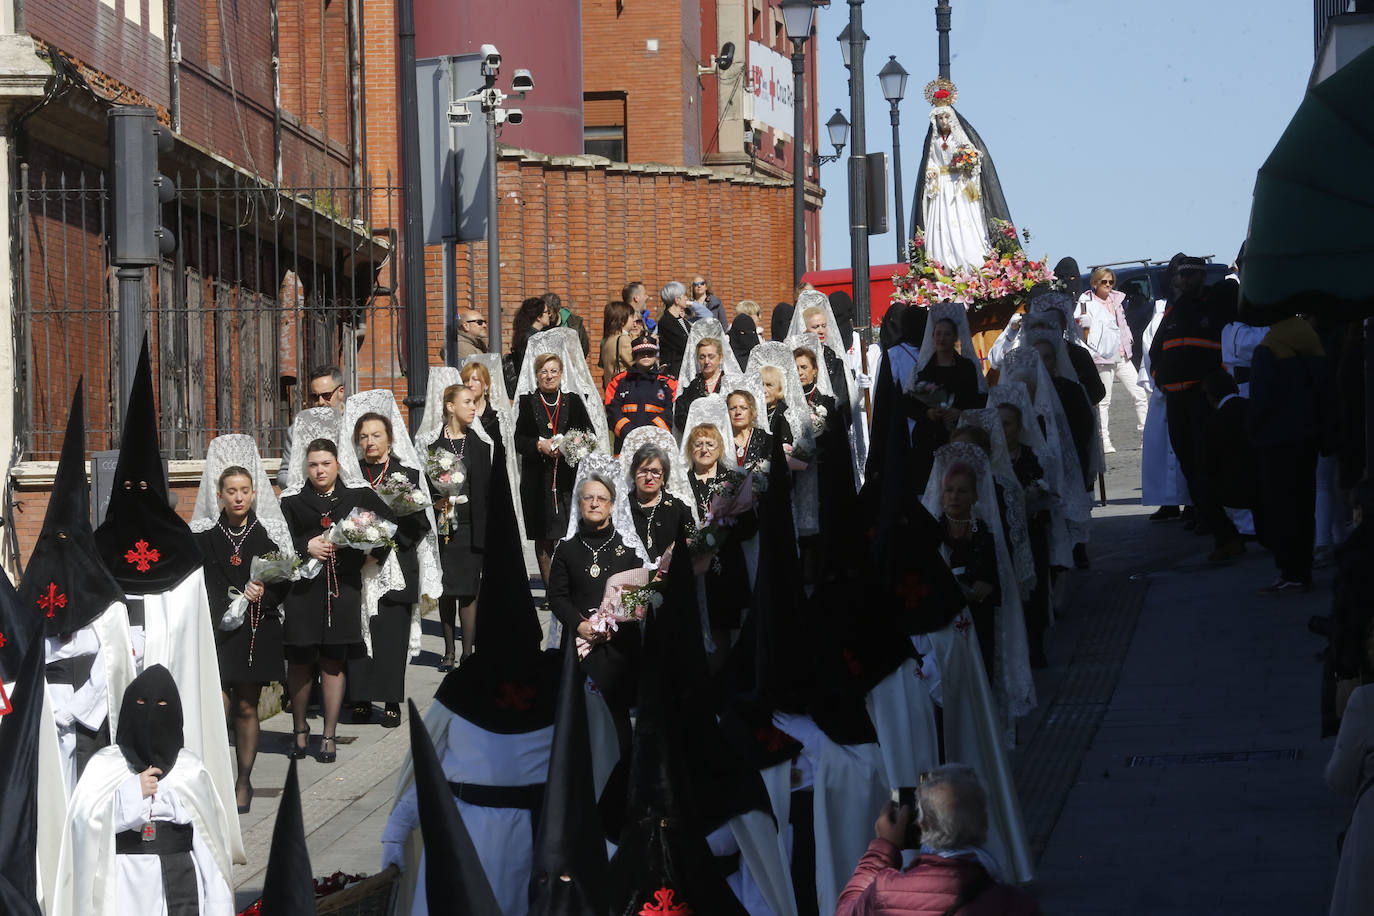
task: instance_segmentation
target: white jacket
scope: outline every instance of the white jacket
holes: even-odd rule
[[[1104,304],[1089,290],[1081,295],[1074,311],[1079,325],[1086,333],[1086,344],[1093,356],[1095,363],[1109,365],[1114,364],[1121,359],[1121,332],[1130,330],[1120,328],[1116,312],[1110,299]]]

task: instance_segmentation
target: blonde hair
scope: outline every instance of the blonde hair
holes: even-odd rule
[[[710,346],[715,348],[719,356],[722,352],[721,342],[717,339],[712,337],[704,337],[699,340],[695,346],[695,351],[698,352],[705,346]]]
[[[489,371],[483,363],[474,361],[469,363],[460,370],[460,378],[465,382],[469,381],[472,375],[476,374],[483,382],[484,388],[489,389],[491,386],[491,377]],[[445,401],[448,401],[448,389],[445,390]]]
[[[736,315],[747,315],[754,318],[758,318],[761,313],[761,307],[757,301],[745,299],[738,302],[736,308]]]
[[[822,306],[816,305],[810,306],[802,310],[802,318],[804,323],[808,321],[812,316],[819,314],[823,316],[825,315],[825,310]]]
[[[556,361],[561,372],[564,367],[562,359],[556,354],[552,353],[546,353],[536,357],[534,364],[534,372],[539,373],[547,363],[551,361]]]
[[[714,424],[702,423],[692,428],[684,440],[690,450],[695,440],[702,436],[710,437],[720,451],[724,452],[724,440],[719,430]]]
[[[1107,267],[1098,267],[1091,272],[1089,286],[1095,286],[1101,280],[1106,277],[1110,277],[1114,282],[1116,279],[1116,275],[1114,271]]]
[[[760,368],[760,378],[765,382],[771,382],[777,386],[780,390],[784,388],[783,374],[777,366],[767,365]]]
[[[472,391],[464,384],[454,384],[447,386],[444,390],[442,400],[443,404],[449,404],[454,402],[459,394],[464,391]]]
[[[752,415],[751,420],[757,418],[757,413],[758,409],[754,395],[746,389],[739,388],[734,390],[729,393],[726,399],[727,407],[732,399],[739,396],[745,400]]]

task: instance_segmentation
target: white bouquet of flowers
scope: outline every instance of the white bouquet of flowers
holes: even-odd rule
[[[266,584],[293,580],[302,566],[301,558],[277,550],[253,557],[250,563],[249,581],[257,581]],[[243,593],[234,587],[228,588],[229,606],[219,623],[219,629],[226,631],[236,630],[243,624],[248,611],[249,601]]]
[[[448,534],[456,513],[456,507],[467,502],[468,497],[459,493],[466,479],[466,475],[462,460],[454,454],[446,449],[435,447],[425,455],[425,472],[434,490],[448,500],[448,507],[437,520],[441,534]]]
[[[380,547],[396,547],[392,537],[397,529],[396,523],[384,519],[372,511],[359,507],[352,510],[347,517],[338,523],[330,526],[325,536],[327,541],[336,545],[352,547],[359,550],[368,551]]]
[[[576,466],[586,457],[596,451],[596,439],[593,433],[582,429],[574,428],[565,433],[555,435],[552,440],[552,444],[561,454],[566,462],[571,466]]]
[[[425,496],[423,491],[413,484],[404,473],[395,472],[388,475],[374,487],[375,491],[398,516],[410,515],[430,507],[431,503]]]

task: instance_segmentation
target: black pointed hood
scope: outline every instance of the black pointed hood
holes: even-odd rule
[[[18,590],[23,611],[42,623],[42,630],[49,636],[65,636],[89,624],[114,603],[125,600],[123,590],[103,564],[91,526],[89,489],[86,466],[83,382],[79,381],[73,397],[62,449],[41,532],[26,567]]]
[[[564,650],[556,721],[545,795],[534,848],[529,916],[603,916],[608,910],[607,884],[608,868],[602,823],[595,792],[586,704],[585,675],[578,661],[575,642],[570,640]]]
[[[296,760],[291,760],[273,829],[267,869],[265,874],[259,916],[294,916],[315,912],[315,892],[313,874],[305,835]]]
[[[703,812],[698,808],[703,793],[693,790],[689,743],[695,737],[679,717],[685,707],[675,675],[675,641],[685,629],[674,621],[674,615],[696,614],[694,604],[681,599],[696,593],[685,543],[679,540],[664,591],[664,604],[646,620],[638,715],[630,764],[629,791],[618,849],[610,865],[612,913],[687,912],[725,916],[743,916],[746,912],[722,877],[706,842]]]
[[[476,623],[475,652],[445,677],[434,698],[455,714],[488,731],[508,734],[532,732],[553,725],[561,664],[557,651],[540,651],[542,633],[530,590],[505,462],[493,462],[487,501],[485,545]]]
[[[159,445],[155,398],[148,344],[145,338],[125,414],[121,443],[109,502],[103,522],[95,533],[101,559],[128,595],[139,595],[167,591],[203,563],[188,526],[172,508]]]
[[[172,675],[164,666],[155,664],[147,668],[128,685],[123,696],[115,739],[116,744],[133,770],[140,772],[151,766],[161,769],[164,776],[171,770],[184,743],[184,716],[178,689]]]
[[[0,719],[0,821],[5,827],[0,833],[0,911],[15,916],[37,916],[41,912],[37,900],[38,880],[36,859],[40,721],[44,687],[43,676],[44,647],[41,640],[32,640],[17,671],[10,700],[11,710]],[[0,591],[0,603],[14,605],[16,598],[8,587]],[[13,615],[15,607],[6,610]]]
[[[16,679],[26,657],[29,647],[35,642],[42,642],[44,616],[33,614],[23,602],[6,575],[0,574],[0,682],[11,682]],[[5,708],[0,702],[0,713]]]
[[[501,910],[480,862],[473,842],[465,826],[433,745],[413,701],[408,699],[412,759],[423,843],[426,855],[425,882],[424,890],[430,913],[459,913],[465,916],[501,916]]]

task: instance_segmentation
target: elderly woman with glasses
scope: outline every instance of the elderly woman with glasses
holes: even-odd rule
[[[630,477],[633,487],[630,505],[636,531],[648,554],[651,561],[657,562],[662,555],[679,537],[687,535],[693,527],[691,509],[668,491],[666,485],[671,466],[671,457],[661,446],[653,443],[646,443],[635,450],[630,461]]]
[[[573,503],[579,519],[571,534],[558,544],[553,555],[548,582],[548,598],[552,612],[565,627],[564,640],[580,637],[592,645],[581,665],[601,693],[614,717],[623,761],[628,761],[631,737],[629,712],[636,699],[641,633],[638,627],[625,626],[613,633],[596,632],[586,618],[602,603],[608,579],[614,574],[643,566],[640,556],[624,540],[611,521],[616,489],[613,479],[598,472],[590,472],[577,485]]]

